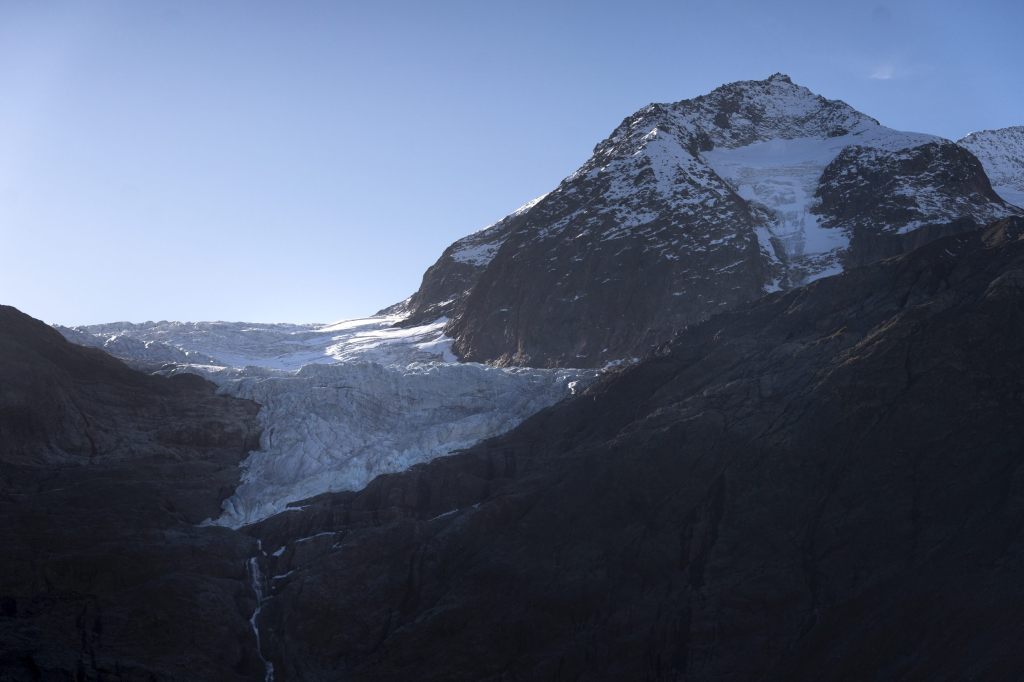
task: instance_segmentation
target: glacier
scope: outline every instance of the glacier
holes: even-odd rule
[[[791,284],[797,285],[840,273],[843,269],[840,257],[850,244],[850,237],[844,230],[825,227],[815,210],[819,202],[815,194],[824,169],[848,146],[859,145],[890,151],[906,149],[942,139],[931,135],[898,131],[870,122],[860,122],[852,132],[833,137],[805,137],[772,139],[732,148],[722,147],[703,152],[700,157],[742,197],[760,210],[766,222],[756,230],[763,252],[771,255],[778,250],[794,271]]]
[[[531,415],[573,394],[597,375],[594,370],[505,368],[456,361],[444,332],[445,318],[414,327],[395,326],[402,316],[384,315],[326,325],[178,322],[114,323],[72,328],[57,327],[71,341],[103,348],[132,364],[165,374],[196,372],[217,384],[220,393],[253,400],[262,406],[259,415],[262,428],[260,447],[243,460],[240,485],[223,504],[221,516],[206,523],[237,528],[288,510],[290,504],[324,493],[360,489],[380,474],[396,472],[505,432]]]

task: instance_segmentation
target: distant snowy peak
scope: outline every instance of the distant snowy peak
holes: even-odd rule
[[[773,291],[781,281],[794,286],[841,270],[839,260],[850,236],[840,231],[822,232],[821,206],[818,183],[826,167],[846,148],[857,145],[890,153],[945,140],[932,135],[894,131],[839,100],[826,99],[778,72],[764,81],[743,81],[722,86],[706,95],[673,103],[648,105],[623,121],[608,138],[596,146],[592,157],[564,181],[554,195],[588,204],[583,210],[567,212],[557,208],[526,219],[537,226],[532,238],[542,239],[569,226],[590,230],[599,222],[605,239],[621,238],[633,233],[653,233],[645,227],[669,215],[701,217],[701,222],[731,221],[742,225],[730,194],[743,198],[763,253],[777,275],[768,277],[764,287]],[[511,232],[510,218],[523,216],[539,199],[493,226],[451,245],[451,257],[484,268]],[[701,236],[692,234],[651,246],[670,258],[678,257],[674,248],[691,240],[721,243],[713,231]],[[932,203],[929,207],[939,220],[957,208]],[[988,221],[991,211],[972,211],[971,217]],[[897,229],[915,222],[909,219]]]
[[[957,142],[969,150],[980,160],[986,171],[996,192],[1005,200],[1018,206],[1024,206],[1024,126],[1015,126],[994,130],[987,130],[971,133]]]
[[[599,366],[612,359],[633,356],[685,326],[765,293],[800,285],[926,242],[937,225],[956,224],[962,229],[1017,213],[993,192],[979,163],[954,143],[934,136],[893,130],[842,102],[817,95],[781,73],[763,80],[734,82],[692,99],[646,106],[624,120],[581,166],[544,197],[490,227],[453,244],[424,275],[422,286],[407,302],[408,324],[418,324],[442,314],[452,320],[446,329],[462,359],[541,366]],[[901,237],[925,227],[929,230],[908,241]]]

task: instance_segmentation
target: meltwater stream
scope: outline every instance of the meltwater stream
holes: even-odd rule
[[[258,619],[264,603],[267,598],[265,580],[259,561],[261,556],[265,556],[262,547],[262,542],[257,540],[258,554],[249,559],[248,567],[252,588],[256,598],[256,606],[252,615],[249,620],[255,638],[257,653],[265,668],[265,682],[274,682],[274,670],[273,663],[266,659],[263,653]]]

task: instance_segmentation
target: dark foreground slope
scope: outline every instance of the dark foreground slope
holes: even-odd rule
[[[453,680],[689,680],[1016,679],[1024,668],[1024,537],[1024,223],[1006,222],[982,232],[941,239],[905,256],[772,296],[689,329],[651,358],[595,386],[583,398],[544,411],[504,437],[398,475],[381,477],[360,493],[325,496],[256,527],[269,554],[265,568],[278,578],[261,617],[265,650],[275,662],[278,679]]]
[[[239,461],[258,443],[255,403],[215,396],[212,384],[191,375],[166,379],[139,374],[102,352],[69,344],[59,333],[9,307],[0,307],[0,680],[47,680],[262,679],[263,671],[248,620],[255,606],[245,564],[255,549],[249,537],[220,528],[196,528],[195,524],[219,512],[220,501],[237,484]]]

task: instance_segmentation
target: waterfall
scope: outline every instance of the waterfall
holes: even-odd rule
[[[264,603],[267,598],[265,591],[265,580],[259,564],[259,554],[249,559],[248,568],[252,586],[256,599],[256,607],[249,621],[255,637],[257,652],[265,667],[265,682],[274,682],[274,665],[263,656],[258,619]],[[263,555],[262,542],[258,540],[258,551]]]

